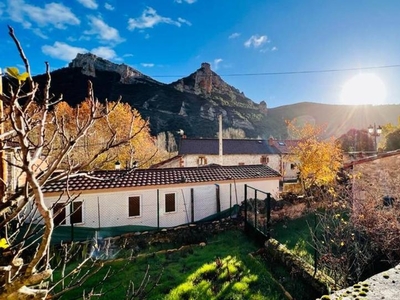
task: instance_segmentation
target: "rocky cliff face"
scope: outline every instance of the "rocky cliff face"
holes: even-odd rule
[[[76,58],[69,64],[69,68],[82,68],[82,74],[93,77],[96,77],[96,70],[114,72],[118,73],[121,77],[120,82],[124,84],[131,84],[136,82],[138,78],[154,81],[153,79],[143,74],[135,69],[124,64],[115,64],[109,61],[90,53],[83,54],[77,54]]]
[[[170,84],[175,89],[181,92],[193,94],[200,97],[201,101],[200,113],[200,117],[212,121],[216,121],[219,115],[223,115],[224,126],[245,129],[252,131],[256,130],[252,118],[262,119],[267,113],[265,101],[260,105],[255,103],[234,87],[226,83],[219,75],[212,71],[209,63],[204,62],[198,70],[188,76]],[[203,102],[205,98],[207,101]]]
[[[170,84],[161,83],[124,64],[116,64],[95,55],[89,54],[80,54],[70,63],[69,67],[53,71],[51,92],[57,95],[63,93],[63,99],[72,105],[76,105],[85,99],[87,91],[87,80],[91,80],[93,84],[97,98],[101,101],[107,99],[113,102],[121,96],[123,102],[128,103],[139,111],[142,117],[150,119],[151,134],[167,131],[175,132],[182,128],[188,137],[215,137],[218,127],[218,116],[222,115],[224,129],[229,127],[243,129],[248,138],[276,136],[282,136],[278,129],[285,126],[282,118],[274,119],[271,113],[267,116],[267,106],[265,102],[258,104],[254,102],[233,86],[229,85],[217,74],[213,72],[209,63],[202,63],[199,69],[186,77]],[[40,83],[44,83],[46,76],[41,74],[34,79]]]
[[[76,105],[85,99],[87,95],[87,80],[91,80],[95,89],[96,97],[101,101],[107,99],[113,102],[121,96],[123,102],[128,103],[139,111],[143,117],[149,119],[152,134],[167,131],[175,132],[182,128],[188,137],[199,137],[210,138],[215,137],[218,127],[218,116],[223,115],[223,127],[242,128],[249,138],[261,137],[266,139],[272,136],[284,140],[287,136],[285,120],[300,119],[306,116],[314,119],[316,124],[327,124],[326,134],[339,136],[351,128],[367,128],[369,124],[364,123],[372,119],[378,124],[396,123],[400,112],[400,105],[365,106],[352,106],[326,105],[314,103],[302,103],[274,108],[267,108],[267,103],[263,101],[258,104],[254,102],[234,87],[229,85],[217,74],[211,70],[210,64],[204,62],[200,68],[190,75],[170,84],[165,84],[157,81],[124,64],[116,64],[91,54],[78,54],[68,67],[53,71],[51,75],[52,79],[51,93],[58,95],[62,94],[65,101],[72,105]],[[47,77],[43,74],[33,78],[42,86]],[[364,120],[362,125],[359,120]]]
[[[182,91],[193,93],[197,95],[202,95],[208,97],[212,96],[213,93],[229,94],[233,98],[242,97],[248,100],[252,101],[244,96],[239,90],[229,85],[223,81],[219,75],[212,71],[209,63],[204,62],[198,70],[187,77],[181,79],[170,84],[178,90],[184,92]]]

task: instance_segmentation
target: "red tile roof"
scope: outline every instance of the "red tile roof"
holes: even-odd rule
[[[356,160],[347,163],[342,167],[347,168],[351,168],[355,165],[366,163],[384,158],[393,156],[398,155],[400,155],[400,149],[396,150],[387,152],[379,153],[375,155],[366,157]]]
[[[185,183],[213,182],[227,180],[234,180],[260,178],[276,178],[281,177],[281,174],[269,167],[264,165],[248,165],[244,166],[212,166],[200,167],[178,168],[152,169],[119,170],[105,171],[98,171],[90,173],[79,174],[69,178],[68,185],[70,191],[76,191],[133,187],[180,184]],[[49,182],[43,188],[43,192],[47,193],[56,192],[62,192],[66,187],[66,180],[59,180],[61,181]]]

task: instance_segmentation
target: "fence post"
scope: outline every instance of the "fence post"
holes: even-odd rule
[[[255,190],[254,197],[254,228],[257,229],[257,190]]]
[[[267,222],[267,239],[270,239],[271,220],[271,194],[269,193],[267,193],[266,204]]]
[[[194,190],[195,189],[191,188],[191,222],[194,223]]]
[[[244,226],[245,224],[245,231],[249,230],[248,229],[247,220],[247,184],[245,184],[244,187],[245,188],[244,193],[244,199],[245,209],[244,214],[245,222]]]
[[[232,185],[230,182],[229,186],[229,190],[230,194],[229,192],[230,206],[229,204],[230,209],[229,214],[230,218],[232,218]]]
[[[161,228],[160,227],[160,223],[159,225],[160,222],[159,217],[160,216],[159,212],[160,208],[159,201],[159,189],[157,189],[157,229]]]

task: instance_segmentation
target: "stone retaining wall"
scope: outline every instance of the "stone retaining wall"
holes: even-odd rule
[[[314,272],[314,267],[293,253],[283,245],[276,240],[271,238],[265,244],[265,250],[268,257],[283,263],[293,276],[304,281],[311,286],[320,294],[325,294],[334,287],[334,280],[328,276],[317,270],[317,272]]]

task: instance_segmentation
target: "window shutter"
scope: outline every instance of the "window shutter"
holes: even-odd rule
[[[83,202],[81,201],[76,201],[78,202],[73,202],[71,203],[72,207],[72,213],[70,217],[70,220],[71,224],[79,223],[83,223]]]
[[[140,216],[140,196],[131,196],[133,197],[129,197],[129,213],[128,211],[129,217]]]
[[[171,193],[169,194],[165,194],[165,212],[176,212],[175,193]]]
[[[59,225],[63,225],[66,223],[65,218],[66,220],[65,203],[57,203],[53,208],[54,221],[54,225],[56,226]]]

